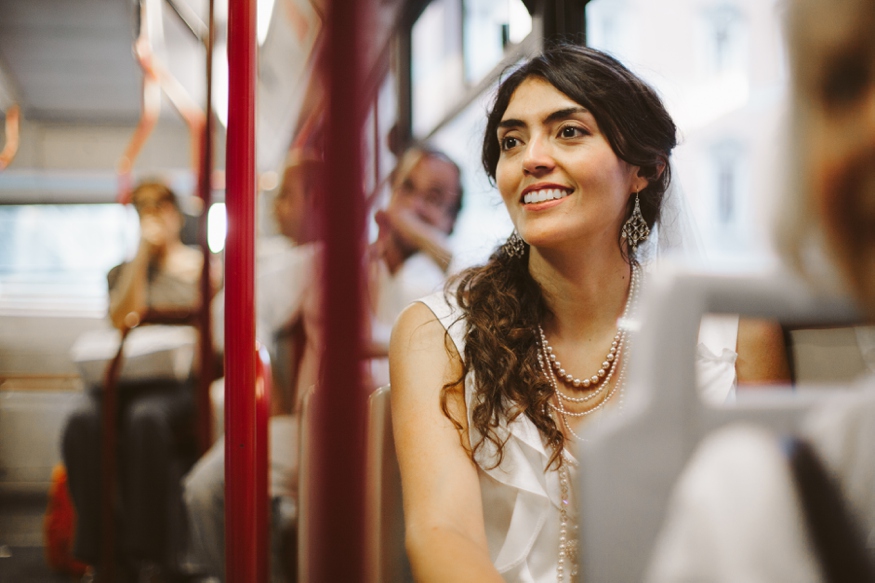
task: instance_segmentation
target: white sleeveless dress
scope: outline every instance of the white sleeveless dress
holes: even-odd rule
[[[487,440],[476,455],[487,539],[491,560],[505,581],[525,583],[556,582],[557,578],[561,497],[558,472],[547,468],[551,452],[545,447],[539,431],[528,417],[521,415],[512,421],[502,420],[498,429],[500,438],[508,437],[504,446],[502,462],[498,466],[495,447]],[[707,345],[700,344],[698,364],[706,372],[710,372],[716,386],[709,399],[725,398],[734,393],[735,334],[723,333],[731,347],[721,344],[719,330],[709,336]],[[448,332],[460,356],[464,358],[465,324],[454,298],[439,292],[419,300],[432,311]],[[474,373],[469,372],[465,380],[465,396],[471,444],[480,442],[480,434],[474,427],[471,416],[477,396]],[[576,460],[566,450],[566,466],[573,484],[579,470]],[[577,523],[576,505],[572,501],[570,514],[573,524]],[[731,332],[732,325],[724,321],[722,330]],[[710,331],[711,324],[703,324],[703,329]]]

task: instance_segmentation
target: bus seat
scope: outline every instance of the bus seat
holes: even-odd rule
[[[405,533],[401,489],[401,479],[394,444],[390,403],[390,386],[383,386],[372,393],[368,398],[367,468],[366,488],[367,504],[366,524],[367,532],[367,575],[365,580],[371,583],[412,581],[413,579],[405,548]]]
[[[868,371],[855,327],[843,326],[794,329],[789,332],[792,361],[794,365],[794,380],[801,384],[837,381],[851,381]]]
[[[673,485],[697,446],[706,435],[724,424],[743,420],[766,427],[779,434],[794,433],[805,413],[815,404],[836,394],[838,386],[808,391],[756,391],[740,396],[735,403],[707,407],[697,393],[694,361],[699,323],[705,313],[736,313],[752,317],[775,318],[790,328],[822,324],[847,325],[859,319],[848,301],[816,295],[803,284],[787,275],[780,277],[736,278],[664,272],[651,275],[640,321],[640,332],[636,335],[624,408],[619,414],[584,428],[576,452],[583,471],[576,485],[579,505],[581,579],[590,582],[641,581],[666,512]]]

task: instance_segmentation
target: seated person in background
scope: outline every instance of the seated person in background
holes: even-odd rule
[[[303,392],[316,383],[320,347],[318,262],[319,249],[313,228],[318,177],[322,164],[313,159],[302,165],[293,153],[274,207],[281,233],[298,244],[259,268],[256,284],[256,318],[262,334],[300,322],[303,330],[303,356],[292,372],[296,382],[292,400],[270,420],[270,483],[272,503],[272,580],[276,582],[295,578],[296,570],[293,559],[295,547],[298,448],[297,411]],[[391,197],[386,207],[375,214],[380,234],[368,253],[371,344],[368,351],[371,363],[371,383],[374,388],[388,382],[386,358],[388,335],[395,318],[408,303],[441,287],[451,258],[447,240],[463,202],[459,168],[442,153],[422,147],[408,149],[391,176]],[[194,568],[212,576],[224,579],[224,444],[222,439],[192,468],[184,483],[191,534],[191,558]],[[221,304],[214,306],[214,314],[223,310]]]
[[[120,540],[118,546],[121,556],[121,579],[138,577],[137,571],[155,572],[171,566],[167,547],[170,510],[177,503],[172,491],[178,479],[173,477],[172,460],[191,445],[191,430],[194,418],[192,389],[188,382],[145,380],[120,386],[119,462],[119,480],[122,496]],[[120,330],[135,326],[150,312],[195,313],[200,306],[199,285],[203,258],[200,252],[184,245],[180,239],[183,220],[176,195],[165,185],[157,182],[145,182],[133,190],[132,201],[140,220],[140,240],[135,258],[112,269],[108,275],[110,321]],[[77,515],[74,555],[85,563],[99,564],[101,486],[101,391],[93,390],[86,394],[83,403],[71,415],[63,431],[62,447],[69,478],[69,487]]]
[[[705,439],[679,480],[651,563],[648,580],[655,583],[683,581],[732,582],[738,581],[803,583],[875,581],[875,377],[860,378],[856,391],[823,400],[803,423],[799,438],[784,439],[752,424],[724,428]],[[875,322],[875,34],[875,4],[870,0],[796,0],[789,3],[789,29],[794,97],[794,163],[783,209],[794,209],[784,216],[784,244],[793,263],[804,268],[812,246],[824,242],[849,291],[855,297],[868,323]]]

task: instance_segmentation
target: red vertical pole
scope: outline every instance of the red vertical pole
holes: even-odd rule
[[[252,583],[257,577],[256,561],[255,396],[254,261],[255,167],[255,142],[256,0],[234,0],[229,3],[228,24],[229,104],[226,159],[227,168],[228,243],[226,253],[226,303],[225,332],[226,380],[225,413],[226,419],[225,464],[226,494],[225,518],[226,572],[228,583]]]
[[[198,191],[203,205],[199,223],[199,243],[204,259],[200,285],[202,303],[200,315],[199,377],[196,397],[197,409],[197,440],[200,453],[204,453],[212,442],[212,411],[209,390],[214,377],[214,362],[210,300],[212,296],[211,255],[208,243],[207,219],[212,200],[213,134],[214,122],[212,104],[212,62],[214,23],[214,0],[209,1],[208,35],[204,42],[206,51],[206,117],[203,131],[200,170],[198,178]]]
[[[328,87],[328,108],[325,155],[327,171],[322,217],[325,236],[323,274],[323,319],[325,347],[323,354],[321,382],[314,395],[315,427],[314,493],[311,532],[301,534],[313,540],[313,555],[309,558],[312,581],[329,583],[360,581],[364,575],[364,447],[366,403],[362,369],[363,303],[360,298],[364,280],[362,270],[365,225],[361,141],[365,97],[362,93],[363,77],[359,60],[362,54],[360,25],[364,7],[361,1],[330,0],[327,7],[326,40],[323,65]]]

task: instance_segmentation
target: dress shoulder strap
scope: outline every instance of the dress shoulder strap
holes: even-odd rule
[[[450,293],[439,291],[418,300],[429,308],[444,327],[451,338],[461,358],[464,358],[465,336],[465,321],[461,310],[458,305],[454,296]]]

